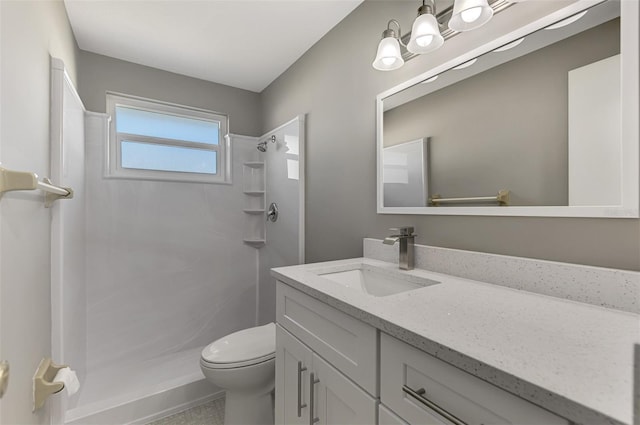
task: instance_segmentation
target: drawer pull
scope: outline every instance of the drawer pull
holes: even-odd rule
[[[309,425],[312,425],[320,420],[319,417],[314,417],[314,400],[315,396],[314,391],[315,384],[319,383],[321,381],[317,378],[313,372],[310,374],[310,398],[309,421]]]
[[[467,425],[466,423],[425,397],[423,396],[427,391],[423,388],[416,390],[414,390],[406,385],[403,384],[402,391],[410,396],[425,406],[429,408],[437,413],[451,422],[455,425]]]
[[[302,409],[308,406],[306,403],[302,403],[302,373],[308,369],[303,366],[301,361],[298,361],[298,382],[297,395],[298,399],[297,404],[297,414],[298,418],[302,417]]]

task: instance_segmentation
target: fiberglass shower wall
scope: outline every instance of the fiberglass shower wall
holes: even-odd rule
[[[114,179],[105,179],[102,174],[106,141],[97,141],[87,146],[87,298],[88,316],[87,367],[93,369],[115,364],[149,360],[163,355],[203,346],[233,331],[255,325],[255,269],[246,265],[255,263],[255,252],[240,239],[242,227],[241,203],[242,197],[241,176],[234,176],[234,185]],[[241,165],[234,164],[233,171],[242,170]]]

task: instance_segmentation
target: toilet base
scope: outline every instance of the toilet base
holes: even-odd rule
[[[227,391],[225,403],[225,412],[224,425],[274,425],[274,404],[272,391],[249,393]]]

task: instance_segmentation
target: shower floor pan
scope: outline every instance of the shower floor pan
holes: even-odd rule
[[[142,362],[123,365],[115,365],[96,371],[90,371],[85,378],[75,407],[66,412],[65,423],[71,425],[110,424],[145,424],[155,419],[163,417],[223,396],[223,392],[204,379],[198,363],[203,346]]]

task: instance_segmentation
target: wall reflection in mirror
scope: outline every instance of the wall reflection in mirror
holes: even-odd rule
[[[615,1],[608,1],[560,23],[540,30],[388,97],[383,100],[382,150],[384,207],[467,206],[500,205],[485,199],[503,190],[509,191],[509,206],[590,206],[617,205],[621,204],[620,63],[620,4]],[[433,203],[437,198],[486,198],[481,202]],[[402,158],[407,159],[403,169]]]
[[[384,194],[384,204],[402,207],[417,207],[426,206],[428,202],[429,191],[428,187],[429,183],[427,174],[429,161],[428,146],[429,139],[423,138],[386,147],[383,150],[383,172]]]

